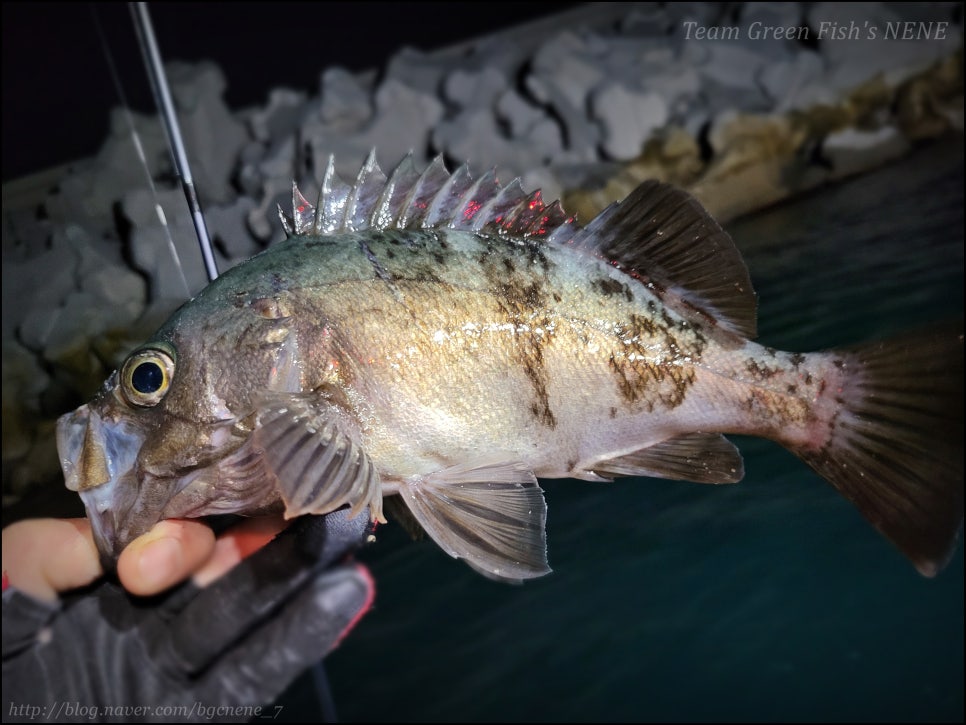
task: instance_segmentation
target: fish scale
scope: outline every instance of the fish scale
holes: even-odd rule
[[[398,496],[414,520],[448,553],[489,577],[516,581],[547,574],[546,504],[536,479],[567,477],[599,482],[621,476],[649,476],[731,484],[744,475],[740,453],[722,434],[739,432],[779,441],[820,472],[925,573],[932,575],[948,560],[962,519],[962,330],[957,327],[839,351],[788,354],[755,343],[755,295],[746,269],[730,238],[690,195],[667,185],[649,181],[583,227],[516,181],[503,188],[490,173],[475,180],[465,166],[449,176],[439,159],[419,174],[408,157],[387,177],[370,156],[353,186],[338,180],[331,161],[314,206],[293,186],[293,216],[280,215],[290,238],[228,271],[183,307],[131,356],[91,402],[58,421],[58,444],[67,484],[85,499],[101,553],[108,562],[162,517],[282,509],[287,517],[328,513],[345,505],[383,521],[385,496]]]

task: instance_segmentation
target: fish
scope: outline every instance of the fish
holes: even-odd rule
[[[963,520],[963,322],[848,348],[806,353],[781,351],[756,343],[757,298],[746,267],[732,239],[693,196],[667,183],[648,181],[584,225],[516,180],[501,186],[493,170],[474,179],[466,165],[449,174],[441,157],[419,172],[410,153],[387,177],[372,153],[351,185],[337,176],[331,157],[315,205],[293,184],[292,214],[278,210],[287,238],[224,273],[179,309],[114,371],[91,401],[57,420],[57,448],[67,486],[83,499],[104,565],[112,566],[125,546],[162,519],[282,511],[287,518],[325,514],[344,507],[377,523],[406,518],[450,555],[492,579],[519,582],[548,574],[547,505],[538,479],[569,478],[598,483],[624,477],[651,477],[714,484],[737,483],[745,475],[741,454],[725,434],[764,436],[793,451],[847,499],[926,576],[934,576],[953,555]]]

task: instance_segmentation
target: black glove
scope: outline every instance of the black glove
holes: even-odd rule
[[[3,595],[2,663],[4,721],[192,722],[197,721],[246,722],[252,719],[272,719],[277,713],[268,705],[305,669],[324,657],[365,611],[373,597],[373,584],[362,565],[344,564],[332,567],[363,542],[371,529],[366,511],[349,521],[344,510],[323,517],[303,516],[275,539],[203,590],[188,582],[166,594],[148,598],[134,598],[114,582],[103,579],[90,586],[62,596],[58,603],[43,603],[10,588]]]

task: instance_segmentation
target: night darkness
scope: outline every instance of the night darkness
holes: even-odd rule
[[[234,110],[266,103],[269,89],[282,86],[317,94],[322,70],[333,65],[356,71],[379,68],[404,45],[426,50],[441,48],[562,10],[577,3],[514,2],[485,4],[424,2],[202,3],[153,3],[150,8],[161,52],[166,60],[213,60],[222,68],[228,80],[227,103]],[[95,11],[117,65],[130,106],[139,111],[154,111],[127,3],[4,3],[2,7],[3,69],[3,181],[95,154],[107,136],[110,108],[119,105],[94,20]]]

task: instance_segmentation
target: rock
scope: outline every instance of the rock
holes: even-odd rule
[[[702,26],[719,25],[726,24],[727,19],[723,16],[732,8],[721,3],[713,2],[684,2],[680,3],[668,3],[662,8],[667,15],[672,28],[681,28],[684,22],[693,21]]]
[[[755,52],[773,62],[791,61],[799,49],[798,34],[808,33],[809,29],[804,23],[804,12],[800,3],[792,2],[749,2],[741,5],[740,16],[741,41],[753,47]],[[793,37],[787,37],[790,30]]]
[[[895,33],[905,29],[892,4],[872,3],[817,3],[809,9],[807,16],[809,25],[814,29],[821,53],[828,66],[825,82],[833,91],[840,93],[849,91],[881,72],[888,85],[895,86],[922,71],[938,60],[956,52],[963,40],[960,27],[950,23],[944,38],[905,39],[887,36],[891,27]],[[914,23],[913,31],[918,30],[918,23]],[[949,19],[953,12],[947,10]]]
[[[682,25],[681,28],[672,38],[673,43],[675,44],[678,61],[688,67],[697,69],[707,63],[711,53],[706,42],[686,39]]]
[[[519,137],[525,135],[538,123],[548,118],[546,112],[541,108],[530,103],[518,92],[511,88],[501,94],[496,103],[496,109],[499,120],[505,122],[509,128],[511,137]]]
[[[526,80],[526,87],[538,98],[545,98],[561,120],[564,127],[566,161],[575,162],[588,162],[597,160],[597,146],[600,134],[596,126],[587,119],[582,110],[573,106],[555,85],[544,85],[542,78],[530,75]]]
[[[45,248],[54,228],[49,219],[40,218],[40,208],[10,208],[5,204],[3,211],[2,256],[5,271],[7,264],[24,262]]]
[[[44,306],[34,306],[27,309],[17,327],[19,340],[24,346],[37,353],[41,352],[46,345],[51,332],[61,312],[61,307],[57,305],[46,305]]]
[[[375,95],[376,112],[374,122],[364,130],[360,140],[366,149],[378,148],[385,159],[401,159],[409,150],[421,148],[429,136],[430,130],[443,117],[444,107],[437,98],[427,95],[396,81],[386,81],[380,85]],[[357,171],[360,164],[355,165]]]
[[[70,295],[54,317],[44,342],[43,357],[55,372],[56,379],[67,388],[76,392],[79,398],[88,396],[102,384],[108,372],[98,357],[92,350],[91,341],[120,326],[111,309],[93,295],[85,292],[77,292]]]
[[[354,179],[370,150],[377,149],[380,162],[384,167],[391,167],[410,151],[423,152],[427,147],[431,130],[443,116],[444,108],[439,99],[389,78],[380,85],[375,95],[375,111],[369,122],[355,133],[345,135],[319,121],[308,121],[303,125],[302,136],[311,154],[312,167],[318,176],[326,169],[330,154],[335,156],[336,169],[345,179]]]
[[[442,81],[447,71],[452,70],[452,64],[441,63],[439,59],[433,54],[424,52],[411,47],[402,47],[389,61],[385,70],[385,82],[390,80],[407,87],[415,91],[434,98],[439,95]]]
[[[604,79],[604,73],[588,46],[592,41],[582,38],[571,32],[565,31],[541,46],[536,53],[531,63],[531,73],[542,81],[542,85],[556,88],[560,97],[577,109],[584,108],[588,94]],[[551,98],[538,96],[538,100],[553,102]]]
[[[89,346],[89,340],[114,325],[113,310],[102,304],[95,295],[88,292],[75,292],[70,294],[53,318],[44,344],[44,357],[51,362],[61,359],[66,351],[87,350]]]
[[[187,210],[186,202],[181,190],[159,190],[157,199],[147,190],[139,189],[126,194],[122,202],[123,212],[134,226],[129,243],[131,258],[135,267],[148,276],[151,298],[176,299],[184,300],[200,291],[208,283],[193,225]]]
[[[586,37],[587,49],[591,60],[602,73],[603,79],[594,86],[598,87],[604,83],[612,83],[634,89],[643,87],[653,78],[658,78],[667,72],[676,62],[674,49],[666,38],[630,38],[608,35],[590,34]]]
[[[82,284],[82,292],[91,294],[99,306],[112,312],[113,325],[126,325],[132,323],[143,311],[146,299],[146,282],[141,276],[124,267],[112,265],[102,265],[90,270],[84,277]]]
[[[229,205],[217,207],[210,207],[205,211],[210,236],[221,257],[219,261],[219,270],[222,272],[258,252],[261,248],[248,223],[249,214],[258,206],[255,200],[247,197],[239,197],[235,202]]]
[[[319,117],[326,124],[346,128],[357,129],[370,119],[373,111],[372,96],[371,89],[354,74],[338,66],[324,71],[320,82],[322,99]]]
[[[49,253],[62,263],[49,268],[69,270],[70,281],[63,277],[53,284],[48,270],[44,290],[32,299],[25,295],[20,298],[21,304],[26,300],[30,301],[18,331],[21,341],[29,348],[38,352],[49,347],[54,336],[64,334],[60,329],[66,324],[72,324],[82,319],[78,334],[93,337],[108,329],[130,325],[144,310],[146,294],[144,278],[126,267],[114,264],[100,254],[81,227],[72,226],[57,231],[55,246]],[[70,259],[70,264],[62,264],[65,258]]]
[[[486,68],[478,72],[465,71],[461,69],[454,70],[446,76],[443,86],[445,97],[461,109],[479,108],[490,108],[495,104],[498,98],[507,88],[507,79],[497,70],[490,68]]]
[[[267,245],[277,242],[285,238],[285,234],[277,215],[279,203],[286,212],[290,212],[292,191],[292,178],[277,176],[269,178],[264,181],[261,195],[261,201],[249,211],[246,218],[247,226],[256,238]]]
[[[43,252],[21,262],[5,261],[3,267],[3,337],[5,341],[12,338],[19,329],[22,342],[35,351],[41,350],[48,330],[50,317],[68,295],[76,289],[75,267],[80,262],[62,230],[57,230]],[[28,326],[21,322],[30,314],[36,315],[35,324]]]
[[[672,61],[658,68],[645,58],[639,86],[641,90],[657,93],[664,101],[674,119],[681,124],[686,120],[682,110],[693,108],[701,90],[701,80],[697,70],[677,61]]]
[[[947,59],[937,66],[934,71],[914,79],[900,87],[896,101],[898,123],[906,137],[912,140],[935,137],[949,131],[962,133],[964,128],[963,73],[960,54]]]
[[[747,47],[732,41],[700,41],[710,54],[706,63],[700,67],[699,72],[705,78],[727,88],[738,88],[744,90],[757,90],[757,77],[769,59],[757,51],[757,45]]]
[[[564,32],[539,48],[532,61],[530,74],[524,79],[527,90],[539,101],[552,107],[564,125],[565,148],[569,152],[567,161],[597,161],[597,144],[600,137],[598,129],[585,115],[589,94],[604,79],[604,73],[589,53],[586,41],[569,32]]]
[[[270,91],[268,105],[265,109],[256,109],[249,117],[249,125],[254,139],[267,143],[274,139],[294,133],[299,126],[306,111],[306,97],[304,93],[289,89],[279,88]]]
[[[154,177],[171,174],[171,159],[159,121],[153,118],[115,108],[110,113],[110,134],[94,158],[80,164],[59,183],[57,191],[47,197],[44,207],[53,222],[79,224],[93,231],[100,232],[114,227],[113,207],[129,189],[146,186],[149,174]],[[132,125],[138,141],[132,138]]]
[[[669,34],[673,28],[671,19],[663,8],[648,7],[644,8],[633,7],[620,21],[619,29],[621,34],[645,38],[663,37]]]
[[[591,114],[600,122],[603,129],[601,147],[610,158],[620,160],[629,160],[639,155],[645,142],[652,132],[661,127],[668,121],[668,106],[658,93],[634,93],[621,86],[614,84],[607,84],[593,93],[591,97]]]
[[[266,154],[266,145],[255,140],[245,145],[240,152],[239,157],[240,170],[237,176],[237,182],[243,194],[252,197],[258,197],[262,184],[262,175],[258,167],[264,159]]]
[[[2,349],[2,414],[3,418],[2,437],[2,454],[4,462],[26,455],[30,448],[32,438],[30,425],[25,423],[25,417],[37,417],[40,413],[40,396],[50,382],[50,378],[40,365],[37,357],[14,340],[5,339]]]
[[[91,237],[81,227],[70,225],[63,230],[79,262],[74,265],[75,278],[79,280],[79,292],[93,295],[96,304],[105,309],[110,310],[112,318],[112,326],[126,326],[139,317],[145,308],[147,292],[144,278],[124,265],[117,264],[101,254]]]
[[[55,443],[55,420],[38,420],[34,429],[27,431],[33,434],[29,449],[24,456],[14,461],[9,461],[4,457],[3,498],[4,507],[17,501],[23,496],[31,492],[41,484],[56,487],[58,492],[63,491],[63,480]],[[83,515],[75,509],[74,515]]]
[[[841,177],[868,170],[901,156],[909,151],[909,143],[898,129],[890,126],[886,126],[874,131],[864,131],[852,128],[846,129],[825,138],[822,144],[822,154],[832,167],[834,176]]]
[[[246,167],[246,173],[251,175],[251,183],[258,182],[258,191],[254,196],[259,200],[246,214],[246,224],[251,235],[262,243],[279,239],[280,227],[277,214],[277,204],[281,198],[284,208],[290,206],[292,181],[299,178],[299,164],[296,159],[295,136],[291,135],[274,142],[254,168]]]
[[[828,99],[821,90],[817,95],[815,91],[822,88],[822,75],[824,71],[824,63],[820,54],[807,50],[803,50],[796,54],[792,59],[766,65],[759,74],[759,81],[766,94],[771,101],[773,110],[777,112],[786,112],[793,109],[804,109]]]
[[[234,197],[230,181],[240,150],[250,140],[245,126],[233,116],[223,100],[226,82],[222,71],[213,63],[203,62],[198,64],[172,63],[166,67],[172,94],[179,112],[179,120],[196,187],[203,203],[226,203]]]
[[[501,179],[507,180],[545,166],[550,158],[559,157],[562,141],[559,128],[553,120],[547,119],[534,125],[525,136],[517,140],[509,140],[501,134],[492,110],[479,109],[462,113],[453,120],[441,122],[433,133],[433,144],[459,163],[468,162],[474,174],[479,174],[492,167],[497,167]]]
[[[757,20],[762,26],[776,28],[797,28],[803,24],[805,9],[804,4],[799,2],[752,2],[741,5],[741,18],[743,23],[748,24]]]

